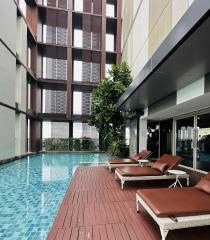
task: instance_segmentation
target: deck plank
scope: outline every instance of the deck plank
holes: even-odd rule
[[[75,173],[73,180],[69,186],[48,237],[49,240],[128,240],[160,240],[161,238],[158,226],[148,214],[144,211],[136,212],[135,195],[137,188],[146,188],[168,186],[161,183],[155,184],[157,183],[127,183],[123,192],[122,190],[119,181],[114,180],[114,173],[109,173],[105,167],[80,167]],[[210,233],[210,227],[202,227],[198,228],[170,231],[167,240],[194,240],[201,239],[205,240],[209,239]]]

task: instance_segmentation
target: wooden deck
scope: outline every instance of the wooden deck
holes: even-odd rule
[[[156,224],[145,212],[137,213],[135,203],[135,193],[137,188],[147,187],[154,187],[154,183],[150,182],[145,185],[135,183],[125,184],[125,190],[121,191],[119,182],[114,180],[114,174],[109,173],[108,170],[103,167],[92,167],[90,168],[85,167],[77,169],[73,180],[69,187],[54,223],[48,237],[49,240],[92,240],[159,240],[161,239],[158,226]],[[210,239],[210,227],[199,228],[171,231],[166,240],[185,240]],[[168,186],[170,182],[165,183]]]

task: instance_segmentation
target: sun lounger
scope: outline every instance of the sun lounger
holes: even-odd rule
[[[132,166],[116,168],[115,173],[115,179],[119,178],[121,182],[121,187],[123,191],[124,183],[127,181],[132,181],[153,180],[161,180],[172,179],[176,179],[176,175],[172,174],[168,174],[167,171],[172,169],[176,167],[183,159],[182,157],[169,155],[168,154],[164,154],[153,164],[151,168],[149,167],[139,167],[141,166],[131,167]],[[179,176],[179,179],[186,179],[187,181],[187,185],[189,185],[189,176],[188,174],[184,174]]]
[[[140,204],[149,214],[159,226],[162,238],[162,240],[165,240],[167,235],[170,230],[203,226],[210,225],[210,172],[207,176],[200,180],[198,184],[194,187],[176,188],[147,189],[138,190],[136,194],[136,199],[137,211],[141,210],[139,209]]]
[[[139,166],[139,164],[138,160],[142,159],[146,159],[152,155],[152,152],[150,151],[144,150],[142,151],[136,155],[132,157],[129,159],[111,159],[107,161],[107,166],[110,172],[111,172],[111,170],[121,166],[123,167],[124,166]]]

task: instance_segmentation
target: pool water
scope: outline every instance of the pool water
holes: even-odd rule
[[[78,166],[93,166],[103,164],[107,161],[108,157],[106,154],[43,154],[29,157],[11,163],[0,165],[0,239],[7,239],[11,240],[15,239],[28,240],[35,239],[33,240],[46,239],[67,189],[74,173]]]

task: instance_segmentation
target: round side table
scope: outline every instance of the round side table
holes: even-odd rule
[[[184,175],[187,173],[185,171],[177,170],[168,170],[168,173],[171,174],[175,175],[176,177],[176,179],[174,183],[170,186],[169,187],[169,188],[173,188],[180,187],[182,188],[182,185],[180,181],[179,180],[179,176]]]

